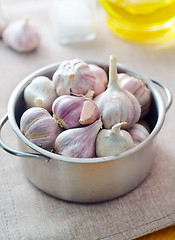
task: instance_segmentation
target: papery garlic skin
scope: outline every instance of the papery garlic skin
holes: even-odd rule
[[[134,143],[131,136],[130,135],[126,130],[121,130],[120,128],[125,125],[126,125],[126,122],[122,122],[124,123],[119,123],[115,125],[110,129],[104,129],[100,130],[97,136],[96,143],[96,153],[97,157],[103,157],[110,156],[114,155],[119,154],[128,150],[134,147]]]
[[[94,95],[96,96],[105,91],[106,87],[107,87],[108,79],[107,73],[100,67],[94,64],[89,64],[89,66],[91,70],[95,77],[95,84],[93,88],[93,89],[95,93]]]
[[[38,47],[40,42],[40,37],[38,31],[34,25],[29,24],[29,20],[27,18],[25,19],[15,20],[8,24],[6,28],[4,30],[2,34],[2,38],[5,44],[10,47],[14,50],[18,52],[28,52],[32,51]]]
[[[52,108],[53,116],[60,126],[66,129],[72,128],[79,127],[82,125],[90,124],[97,120],[99,117],[99,110],[97,106],[94,101],[90,99],[85,96],[80,96],[62,95],[57,98],[53,103]]]
[[[52,105],[57,96],[53,83],[50,79],[44,76],[40,76],[35,78],[34,78],[30,84],[25,88],[24,93],[24,99],[28,107],[42,107],[46,109],[47,111],[51,112],[52,108]]]
[[[135,144],[136,145],[137,145],[145,140],[149,135],[149,133],[147,129],[142,125],[138,123],[134,124],[130,129],[129,127],[128,131],[130,134]]]
[[[26,110],[23,114],[20,121],[20,129],[27,139],[36,145],[46,150],[51,151],[55,142],[55,140],[58,135],[61,131],[61,130],[56,122],[53,118],[49,113],[48,111],[43,108],[38,107],[34,107]]]
[[[141,117],[143,117],[149,112],[151,101],[151,92],[149,88],[146,85],[141,79],[138,79],[134,77],[124,73],[119,73],[121,74],[118,74],[120,86],[124,89],[132,93],[137,99],[141,106]]]
[[[56,153],[57,153],[64,156],[78,158],[91,158],[95,157],[95,143],[97,135],[99,131],[102,126],[102,123],[100,119],[99,119],[92,124],[85,127],[70,129],[64,131],[57,136],[55,143],[55,149]]]
[[[69,95],[72,93],[81,94],[85,95],[88,91],[89,90],[93,90],[95,77],[89,67],[88,64],[83,61],[79,59],[72,59],[74,60],[63,61],[53,75],[53,80],[56,91],[58,95],[58,96],[65,95]]]
[[[119,86],[117,70],[116,59],[114,55],[110,56],[109,73],[109,83],[107,88],[104,92],[97,96],[94,100],[98,107],[101,115],[103,124],[105,128],[109,129],[114,125],[121,122],[127,122],[127,124],[122,128],[127,128],[131,126],[139,120],[141,112],[141,108],[139,103],[135,96],[129,92],[123,89]]]

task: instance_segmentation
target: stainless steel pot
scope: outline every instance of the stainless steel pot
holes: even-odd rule
[[[12,154],[21,157],[24,171],[27,178],[37,187],[47,193],[60,199],[77,202],[96,202],[108,200],[118,197],[136,188],[147,176],[152,166],[156,154],[155,147],[155,138],[163,124],[166,112],[170,106],[172,101],[172,96],[168,88],[162,84],[154,80],[148,79],[126,68],[126,67],[118,63],[118,72],[123,72],[142,79],[148,86],[152,93],[152,100],[150,112],[145,119],[149,125],[151,132],[148,138],[137,146],[119,155],[109,157],[80,159],[61,156],[47,151],[31,143],[21,132],[19,128],[19,122],[22,114],[26,109],[23,94],[25,87],[36,77],[40,75],[51,77],[58,67],[59,63],[50,65],[36,71],[25,78],[16,88],[11,95],[8,106],[8,114],[0,121],[0,133],[8,118],[12,128],[16,134],[19,142],[20,151],[13,150],[9,147],[0,139],[0,145],[3,149]],[[108,72],[108,64],[103,62],[95,61],[86,61],[89,63],[94,63],[102,67]],[[162,96],[155,84],[160,86],[164,91],[166,98],[166,105]]]

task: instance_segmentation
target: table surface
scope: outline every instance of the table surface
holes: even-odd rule
[[[156,233],[140,238],[141,240],[152,239],[175,239],[175,227],[167,228],[175,224],[175,193],[174,188],[175,174],[175,155],[174,151],[175,131],[174,124],[175,108],[173,103],[167,113],[163,127],[157,137],[157,153],[153,167],[147,179],[139,187],[123,197],[108,202],[97,204],[77,204],[69,203],[53,198],[38,190],[25,178],[21,166],[21,159],[6,153],[0,148],[0,239],[97,239],[133,239],[156,231]],[[110,54],[116,55],[119,62],[147,77],[151,77],[165,84],[171,91],[174,95],[175,89],[175,41],[160,45],[147,45],[124,41],[118,38],[112,34],[106,25],[105,20],[105,14],[102,8],[98,5],[97,12],[97,36],[95,40],[78,44],[61,45],[54,36],[51,25],[48,13],[50,0],[29,1],[23,0],[7,0],[6,3],[10,18],[13,19],[21,18],[28,14],[32,23],[38,26],[40,32],[41,40],[39,48],[35,51],[27,54],[20,54],[6,47],[4,43],[0,40],[0,77],[1,81],[0,96],[0,117],[2,118],[7,112],[8,101],[14,89],[22,79],[32,72],[39,68],[49,64],[75,58],[99,60],[108,61]],[[12,147],[18,150],[18,145],[15,136],[8,122],[3,130],[3,140]],[[157,231],[165,228],[165,230]]]

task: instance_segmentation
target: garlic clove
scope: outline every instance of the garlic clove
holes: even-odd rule
[[[130,128],[129,127],[128,131],[130,134],[135,144],[136,145],[137,145],[142,142],[149,136],[149,132],[148,131],[142,124],[137,123],[135,124]]]
[[[98,119],[100,115],[99,110],[96,104],[93,100],[86,98],[85,97],[83,104],[83,105],[80,116],[79,122],[83,125],[85,125],[90,124],[94,122]]]
[[[99,131],[102,126],[102,123],[100,119],[99,119],[92,124],[85,127],[70,129],[64,131],[57,136],[55,143],[55,152],[64,156],[72,157],[77,158],[91,158],[95,157],[95,143],[97,135]]]
[[[93,90],[95,77],[89,67],[88,64],[83,61],[79,59],[72,59],[74,60],[63,61],[59,66],[55,73],[53,75],[53,80],[56,91],[58,95],[58,96],[65,95],[69,95],[72,93],[81,94],[85,95],[88,91],[89,90]]]
[[[121,130],[121,126],[122,127],[127,124],[126,122],[122,122],[115,125],[110,129],[104,129],[100,130],[97,136],[96,143],[96,155],[99,157],[103,157],[110,156],[114,155],[119,154],[128,150],[134,147],[134,143],[131,136],[130,135],[126,130]]]
[[[50,115],[48,111],[43,108],[37,107],[32,107],[34,108],[30,108],[24,112],[21,118],[20,123],[20,129],[27,139],[38,146],[49,151],[51,151],[53,148],[54,143],[56,138],[61,131],[61,130],[58,126],[58,125],[51,115]]]
[[[136,77],[128,76],[130,75],[123,73],[121,73],[117,76],[119,76],[119,82],[121,87],[126,90],[132,93],[137,99],[141,106],[141,117],[143,117],[149,112],[151,101],[151,92],[144,82],[140,79],[134,78]]]
[[[53,83],[50,79],[44,76],[41,76],[34,78],[30,84],[25,88],[24,93],[24,97],[26,104],[30,107],[42,107],[46,109],[47,111],[51,112],[52,108],[52,105],[57,96]]]
[[[109,71],[109,81],[107,89],[102,93],[95,98],[94,100],[98,107],[101,115],[104,128],[110,129],[112,126],[118,123],[123,122],[127,122],[127,124],[122,128],[127,128],[131,126],[139,120],[141,112],[141,108],[139,103],[135,96],[129,92],[123,89],[119,86],[117,70],[116,59],[114,55],[110,56]]]
[[[2,38],[5,44],[10,47],[14,50],[18,52],[29,52],[37,48],[39,44],[40,40],[39,34],[38,31],[35,26],[34,26],[30,24],[29,23],[28,17],[24,19],[16,20],[8,24],[6,28],[4,30],[2,34]]]
[[[94,92],[95,92],[95,96],[96,96],[105,91],[106,87],[107,87],[108,79],[107,73],[100,67],[94,64],[89,64],[89,66],[91,70],[95,77],[95,84],[93,88]]]

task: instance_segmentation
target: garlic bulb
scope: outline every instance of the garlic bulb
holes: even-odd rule
[[[142,125],[138,123],[134,124],[130,129],[129,127],[128,131],[130,134],[135,144],[136,145],[140,143],[146,139],[149,135],[149,133],[147,129]]]
[[[85,127],[70,129],[64,131],[57,136],[55,143],[55,149],[56,153],[66,156],[70,157],[81,158],[90,158],[95,157],[95,143],[97,135],[99,131],[102,126],[101,120],[99,119],[92,124]]]
[[[30,107],[42,107],[51,112],[52,108],[52,104],[57,97],[57,95],[52,81],[48,78],[44,76],[40,76],[35,78],[34,78],[30,84],[25,88],[24,93],[24,97],[26,104]]]
[[[108,80],[107,73],[100,67],[94,64],[89,64],[90,70],[91,68],[93,75],[94,73],[95,79],[95,84],[93,88],[94,92],[95,92],[95,96],[99,95],[100,93],[104,92],[107,86]]]
[[[0,0],[0,39],[2,37],[2,33],[7,24],[7,18],[4,8],[2,4],[2,1]]]
[[[126,122],[122,122],[115,125],[110,129],[103,129],[98,133],[96,141],[96,154],[98,157],[102,157],[114,155],[119,154],[130,149],[130,148],[134,147],[134,143],[129,133],[125,130],[121,130],[121,127],[127,124]]]
[[[66,129],[78,127],[80,127],[82,123],[82,125],[90,124],[97,120],[99,116],[99,111],[97,106],[94,101],[84,96],[80,96],[62,95],[57,98],[53,103],[52,108],[53,115],[55,119],[59,124],[62,127]]]
[[[56,138],[61,131],[61,130],[58,126],[58,125],[51,115],[50,115],[48,111],[43,108],[37,107],[32,107],[34,108],[30,108],[24,112],[21,118],[20,123],[20,128],[22,132],[25,136],[28,139],[33,143],[40,147],[49,151],[51,151],[53,148],[54,143]]]
[[[110,128],[114,125],[121,122],[127,122],[127,124],[122,127],[127,128],[131,126],[138,121],[140,117],[141,111],[140,105],[134,95],[127,91],[123,89],[119,86],[117,70],[116,59],[114,55],[110,56],[109,69],[109,82],[106,91],[97,96],[94,100],[96,103],[100,111],[104,128]]]
[[[25,19],[16,20],[10,23],[4,30],[2,36],[2,38],[5,44],[15,50],[19,52],[29,52],[37,48],[39,44],[40,40],[39,34],[37,30],[34,25],[29,24],[29,22],[27,18]]]
[[[83,61],[79,59],[72,59],[74,60],[67,61],[63,61],[59,66],[55,73],[53,75],[53,80],[56,91],[58,95],[58,96],[65,95],[70,95],[71,93],[82,94],[86,94],[89,90],[93,90],[94,85],[95,83],[94,81],[95,77],[89,67],[88,64]]]
[[[123,73],[121,73],[117,76],[119,76],[119,82],[121,87],[126,90],[132,93],[137,99],[141,106],[141,115],[142,117],[146,115],[148,112],[150,108],[151,100],[151,92],[144,82],[140,79],[134,78],[136,77],[128,76],[130,75]]]

